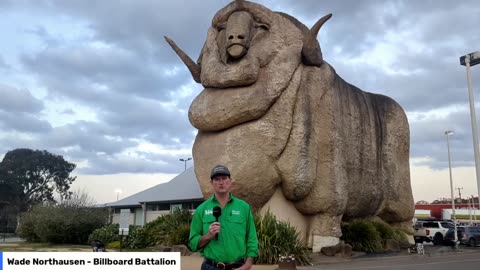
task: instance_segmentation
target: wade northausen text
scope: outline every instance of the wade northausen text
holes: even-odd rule
[[[35,258],[31,260],[25,259],[17,260],[19,259],[13,259],[7,258],[7,265],[84,265],[88,264],[99,265],[176,265],[176,260],[167,259],[163,258],[156,259],[152,258],[145,259],[135,258],[119,260],[112,259],[106,258],[95,258],[91,261],[89,260],[85,260],[57,259],[53,258],[45,259],[41,259]]]

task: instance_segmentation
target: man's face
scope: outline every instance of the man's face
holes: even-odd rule
[[[230,192],[232,181],[230,177],[225,175],[218,175],[213,178],[212,179],[211,183],[216,193],[220,193],[221,194]]]

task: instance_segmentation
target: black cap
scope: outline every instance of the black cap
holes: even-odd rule
[[[222,165],[217,165],[212,169],[211,174],[211,179],[218,175],[225,175],[230,177],[230,172],[228,168],[226,166]]]

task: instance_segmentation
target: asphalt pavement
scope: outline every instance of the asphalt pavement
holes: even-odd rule
[[[327,269],[331,270],[362,269],[371,269],[380,270],[384,269],[393,270],[401,269],[414,270],[427,270],[475,269],[480,269],[480,248],[467,248],[463,247],[456,251],[450,247],[427,247],[424,255],[416,254],[409,254],[405,252],[398,253],[394,255],[378,256],[365,256],[349,260],[324,263],[320,263],[311,267],[301,267],[301,269]]]

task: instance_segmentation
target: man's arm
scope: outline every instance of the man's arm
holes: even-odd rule
[[[251,209],[249,209],[249,214],[247,222],[247,241],[246,248],[247,246],[246,257],[249,258],[254,258],[258,257],[258,240],[255,225],[255,223]]]
[[[199,246],[203,232],[202,233],[203,228],[202,219],[200,214],[199,213],[198,209],[196,210],[192,218],[192,221],[190,229],[189,242],[189,246],[191,250],[195,252],[201,249],[204,245],[201,247]]]
[[[210,240],[214,238],[217,233],[218,235],[218,233],[220,229],[220,224],[217,222],[215,222],[210,225],[209,230],[206,235],[201,236],[199,241],[198,242],[198,248],[200,249],[207,245],[210,241]]]
[[[191,250],[195,252],[200,250],[204,248],[208,244],[211,239],[213,239],[220,229],[220,226],[218,222],[213,222],[210,226],[207,232],[203,232],[203,225],[201,213],[202,211],[197,209],[194,214],[191,225],[189,239],[189,245]]]
[[[211,238],[209,238],[208,234],[204,234],[206,235],[203,235],[200,239],[198,243],[198,248],[200,249],[207,245],[210,242]]]
[[[247,270],[251,269],[251,268],[253,265],[253,258],[251,257],[247,257],[247,258],[244,265],[240,268],[238,269]]]

